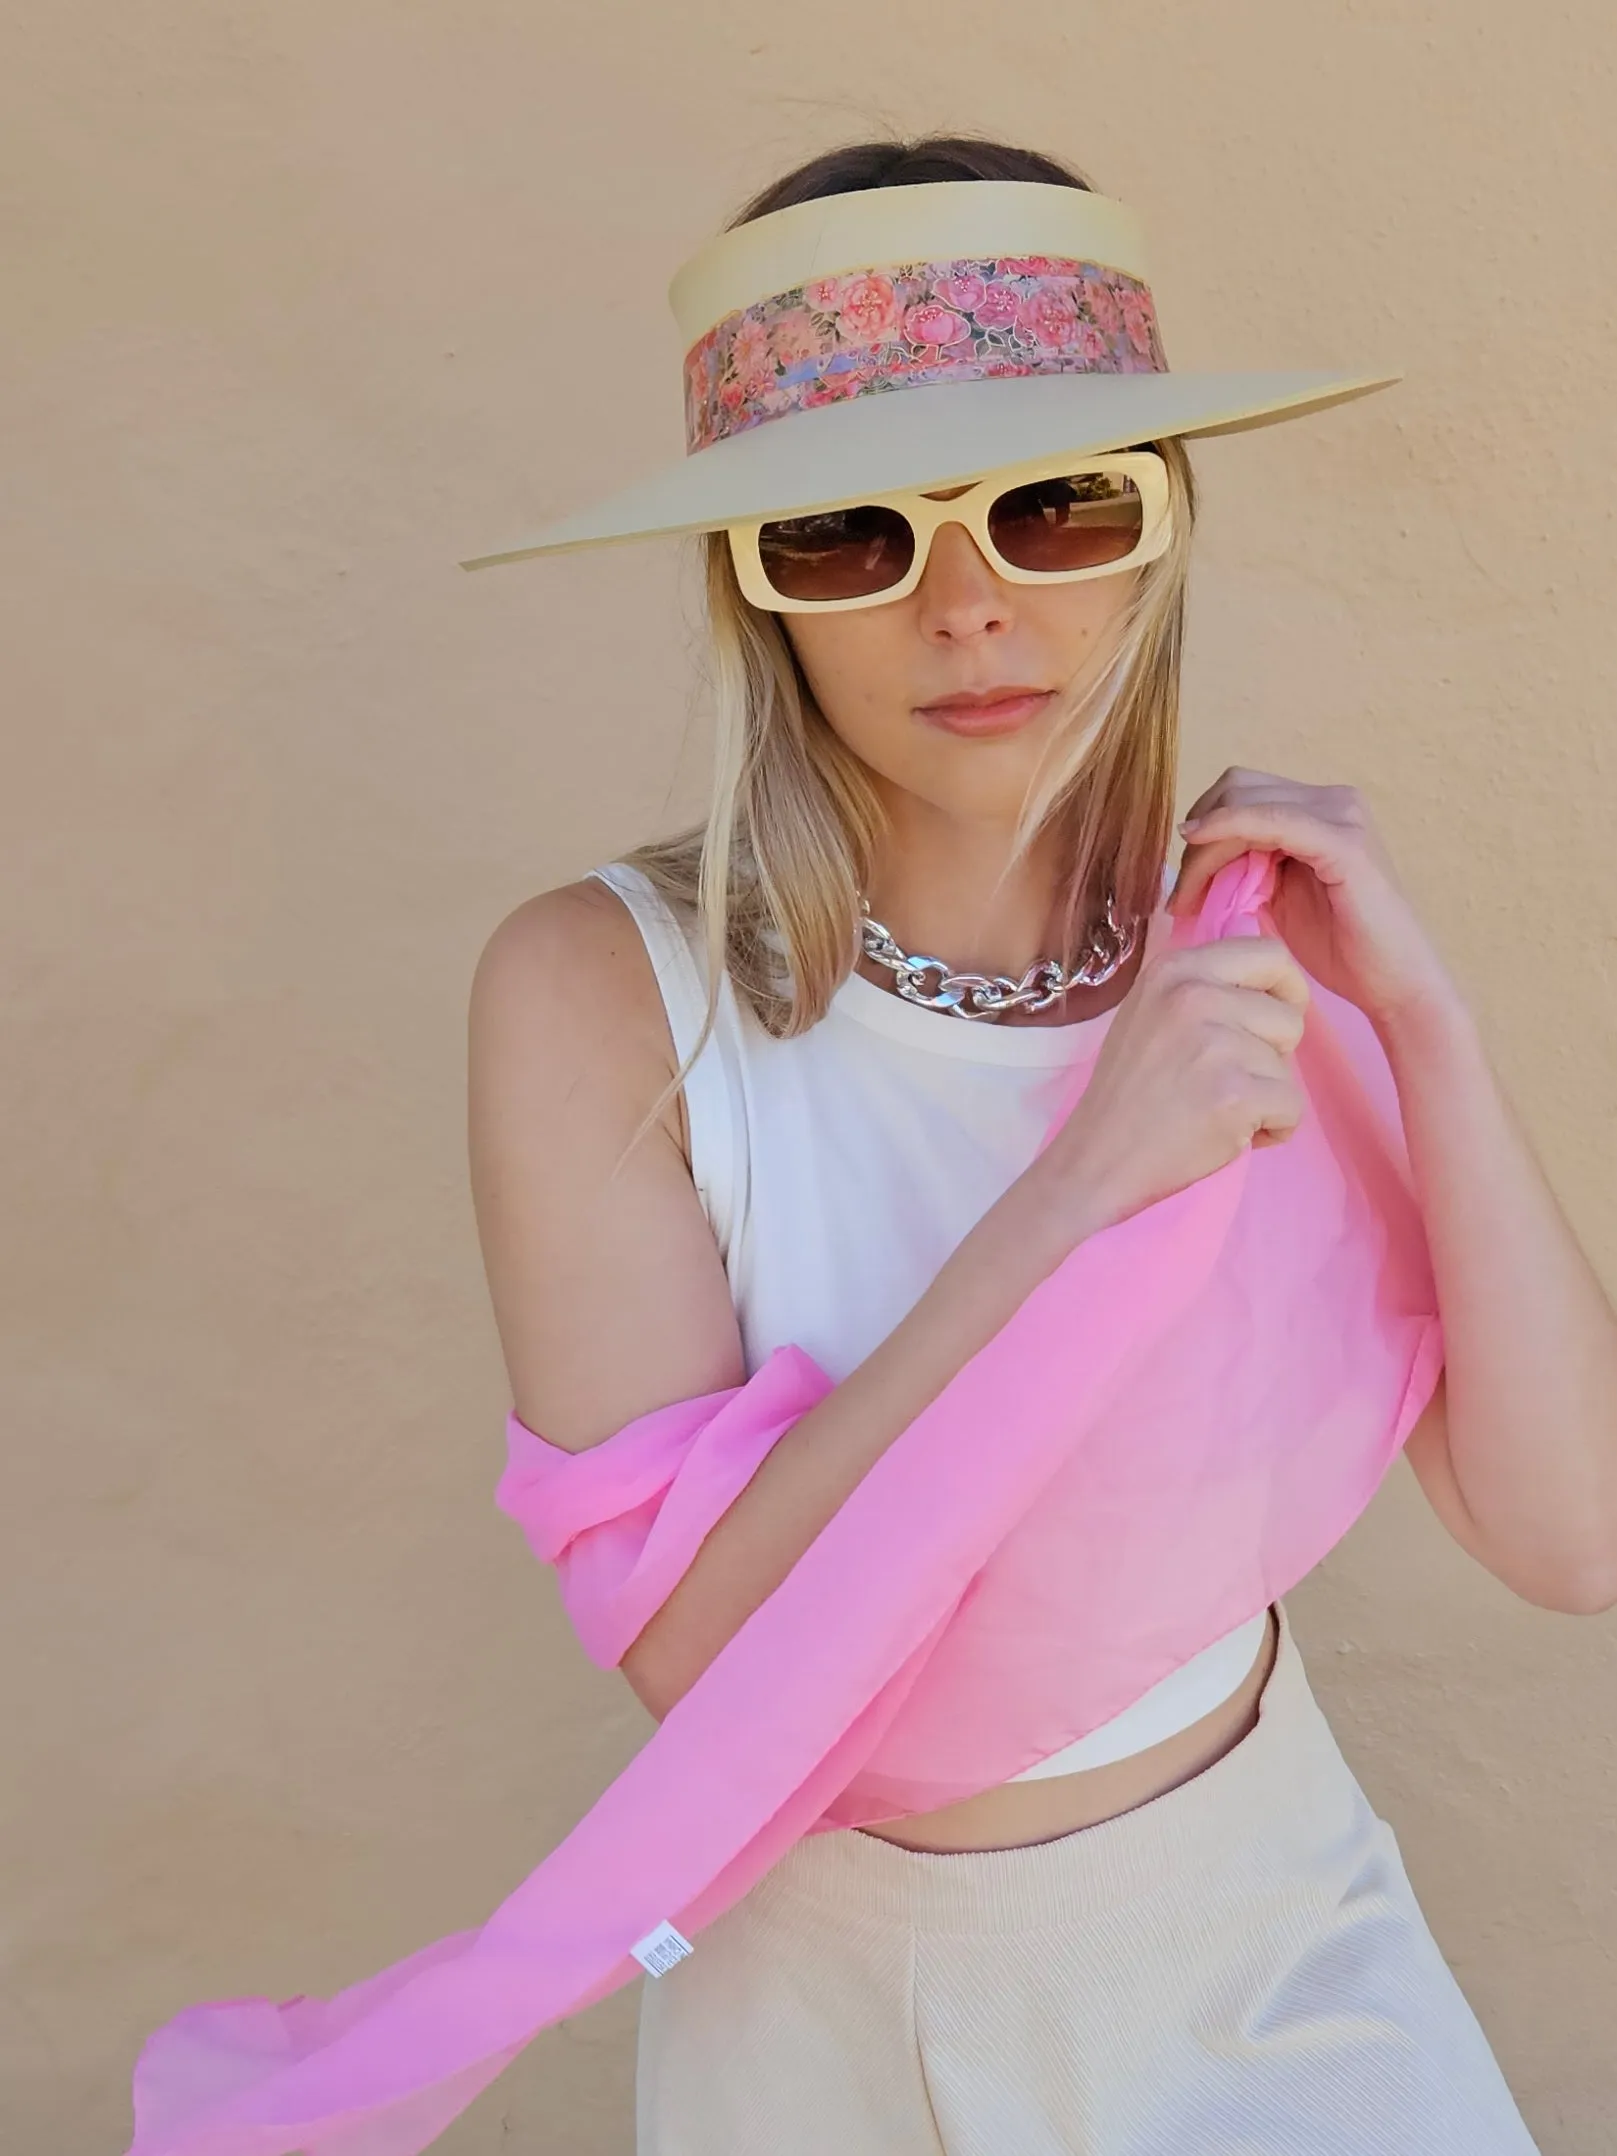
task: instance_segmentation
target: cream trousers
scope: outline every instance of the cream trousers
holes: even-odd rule
[[[1210,1768],[1127,1814],[1027,1848],[955,1854],[911,1851],[853,1830],[807,1836],[726,1913],[695,1936],[693,1954],[642,1987],[638,2062],[637,2156],[1534,2156],[1535,2148],[1483,2033],[1422,1917],[1390,1826],[1373,1811],[1315,1701],[1282,1603],[1277,1654],[1253,1730]]]

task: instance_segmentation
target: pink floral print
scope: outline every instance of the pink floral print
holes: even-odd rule
[[[941,304],[929,301],[907,308],[902,319],[903,336],[914,347],[949,347],[968,339],[971,334],[971,325],[962,315]]]
[[[685,356],[687,443],[692,451],[785,413],[927,382],[1062,372],[1133,373],[1167,369],[1150,293],[1141,281],[1105,265],[1038,256],[901,265],[821,279],[739,310],[718,323]]]
[[[982,300],[972,312],[978,327],[985,331],[1009,329],[1015,325],[1021,310],[1023,295],[1015,283],[1004,281],[994,283],[988,287]]]
[[[1085,280],[1084,301],[1091,320],[1104,335],[1116,335],[1124,329],[1122,299],[1113,281],[1099,278]]]
[[[798,307],[780,316],[770,325],[769,340],[774,357],[782,369],[789,369],[807,360],[818,358],[829,349],[829,338],[808,307]]]
[[[1018,312],[1017,327],[1027,341],[1044,346],[1062,348],[1072,344],[1078,324],[1078,311],[1071,294],[1058,288],[1049,280],[1032,280],[1032,288],[1023,300]]]
[[[836,304],[836,328],[838,336],[849,345],[867,347],[889,342],[899,329],[900,304],[891,281],[884,276],[872,274],[849,279],[839,292]]]
[[[981,305],[988,291],[987,283],[983,278],[969,272],[962,275],[946,275],[935,280],[933,288],[938,298],[950,309],[970,313]]]

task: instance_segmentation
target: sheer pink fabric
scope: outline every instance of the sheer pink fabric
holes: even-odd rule
[[[1107,1720],[1203,1647],[1293,1587],[1359,1517],[1436,1384],[1443,1360],[1435,1297],[1390,1074],[1371,1025],[1355,1008],[1316,985],[1297,1062],[1309,1111],[1288,1144],[1256,1151],[1078,1246],[883,1454],[773,1594],[750,1617],[582,1820],[490,1917],[325,2000],[247,1998],[190,2007],[149,2036],[134,2071],[135,2156],[414,2156],[542,2029],[641,1974],[629,1950],[668,1919],[691,1941],[802,1836],[932,1808],[999,1782]],[[772,1446],[831,1386],[807,1354],[785,1346],[739,1387],[651,1412],[585,1453],[564,1452],[511,1418],[498,1501],[557,1572],[567,1609],[591,1658],[614,1666]],[[1196,920],[1175,922],[1176,945],[1260,930],[1276,858],[1252,852],[1218,873]]]

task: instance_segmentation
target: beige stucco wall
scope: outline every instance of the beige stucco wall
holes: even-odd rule
[[[474,1239],[463,1160],[463,1009],[475,953],[505,909],[688,810],[704,775],[688,680],[690,584],[655,547],[466,577],[453,564],[678,447],[678,358],[661,291],[672,266],[752,186],[808,151],[871,129],[955,123],[1072,155],[1146,215],[1173,364],[1403,363],[1406,387],[1340,413],[1201,451],[1207,510],[1192,635],[1185,799],[1231,761],[1364,785],[1596,1264],[1617,1282],[1611,595],[1617,368],[1611,335],[1617,20],[1600,0],[1274,0],[766,5],[315,4],[36,5],[9,7],[3,98],[5,835],[5,1438],[0,2143],[37,2152],[122,2149],[129,2062],[148,2027],[197,1998],[333,1989],[486,1912],[569,1827],[651,1726],[623,1685],[586,1664],[492,1493],[507,1399]],[[1403,1469],[1292,1607],[1312,1673],[1547,2152],[1607,2151],[1617,2107],[1616,1619],[1563,1619],[1522,1606],[1446,1541]],[[631,1992],[542,2037],[441,2143],[449,2151],[629,2149]]]

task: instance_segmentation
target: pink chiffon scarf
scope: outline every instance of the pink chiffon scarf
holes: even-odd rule
[[[1315,982],[1297,1065],[1308,1109],[1290,1141],[1255,1151],[1077,1246],[883,1453],[772,1594],[744,1623],[583,1818],[489,1917],[326,1999],[244,1997],[189,2007],[149,2035],[134,2069],[135,2156],[414,2156],[542,2030],[641,1975],[646,1943],[669,1925],[700,1955],[702,1930],[802,1837],[930,1810],[999,1783],[1112,1718],[1188,1658],[1292,1588],[1359,1518],[1433,1391],[1444,1351],[1392,1076],[1371,1023]],[[585,1652],[614,1667],[772,1447],[832,1386],[809,1356],[787,1345],[737,1387],[654,1410],[580,1454],[550,1444],[511,1415],[498,1501],[557,1577]],[[1277,857],[1251,852],[1218,872],[1195,919],[1174,922],[1173,946],[1264,931]],[[1086,1084],[1094,1058],[1076,1068],[1063,1115]]]

